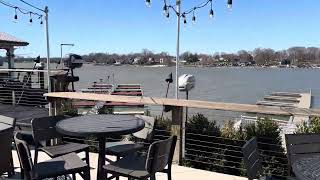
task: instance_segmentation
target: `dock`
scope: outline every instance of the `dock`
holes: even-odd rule
[[[272,95],[265,96],[263,100],[256,103],[257,105],[268,106],[274,106],[282,108],[286,107],[287,108],[311,109],[312,92],[306,93],[285,92],[274,92],[270,94]],[[300,124],[301,122],[308,121],[309,119],[309,115],[296,115],[291,118],[290,119],[292,123],[296,124]]]

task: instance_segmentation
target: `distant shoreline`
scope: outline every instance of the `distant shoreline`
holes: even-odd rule
[[[205,65],[200,65],[184,64],[182,65],[181,63],[180,67],[185,67],[204,68],[249,68],[268,69],[320,69],[320,65],[297,67],[299,66],[288,66],[290,67],[284,66],[263,66],[259,65],[243,66],[223,66]],[[149,65],[128,64],[123,64],[119,65],[118,63],[117,65],[111,64],[113,65],[107,64],[97,64],[89,62],[84,63],[87,64],[89,64],[95,66],[113,66],[117,67],[122,66],[144,67],[157,68],[171,67],[175,67],[175,65],[168,66],[166,65],[161,64]],[[34,63],[32,62],[22,61],[18,61],[14,63]],[[56,64],[56,62],[52,62],[52,64]]]

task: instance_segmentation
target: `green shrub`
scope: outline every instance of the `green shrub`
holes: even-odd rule
[[[320,117],[311,117],[309,123],[305,121],[298,125],[296,133],[320,133]]]
[[[258,143],[258,147],[260,151],[260,157],[262,161],[263,167],[263,175],[268,175],[272,174],[281,177],[287,175],[287,158],[284,149],[282,145],[282,139],[280,133],[280,129],[277,123],[271,119],[266,117],[267,118],[259,118],[256,124],[251,124],[245,127],[246,133],[246,139],[248,140],[253,137],[257,137]]]

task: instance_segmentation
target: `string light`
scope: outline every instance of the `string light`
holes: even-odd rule
[[[184,19],[184,23],[186,26],[187,22],[185,14],[182,14],[182,18]]]
[[[15,7],[15,13],[14,18],[14,22],[17,22],[18,18],[17,13],[17,7]]]
[[[166,3],[163,8],[163,13],[165,16],[168,12],[168,7]]]
[[[29,23],[31,24],[33,21],[32,16],[36,16],[41,20],[40,24],[43,24],[43,15],[39,14],[38,13],[26,10],[17,6],[15,6],[9,3],[2,0],[0,0],[0,4],[1,4],[14,9],[14,22],[17,22],[18,18],[18,10],[21,14],[25,14],[25,15],[29,14]],[[25,3],[26,3],[25,1],[21,0],[19,1],[21,1]],[[37,9],[42,11],[44,11],[38,8]],[[31,6],[35,8],[37,7]]]
[[[193,14],[192,18],[192,22],[195,23],[196,20],[195,13],[196,10],[199,9],[203,8],[209,5],[210,3],[209,17],[212,18],[214,17],[213,4],[212,0],[206,0],[198,5],[193,7],[188,10],[184,11],[185,12],[180,13],[176,10],[174,6],[168,4],[167,1],[168,0],[163,0],[164,4],[163,9],[163,13],[167,18],[170,16],[169,13],[170,8],[174,11],[176,15],[182,17],[183,19],[184,24],[188,23],[187,22],[186,16],[191,13]],[[230,10],[231,10],[232,6],[232,0],[227,0],[227,5]],[[145,0],[146,5],[149,7],[151,6],[151,0]]]
[[[232,0],[228,0],[227,5],[228,9],[231,10],[232,10]]]
[[[212,18],[213,18],[214,14],[213,10],[211,9],[209,13],[209,17]]]
[[[145,0],[146,5],[147,7],[151,7],[151,0]]]
[[[194,25],[196,21],[195,12],[196,11],[193,11],[193,14],[192,21]]]
[[[210,4],[211,8],[209,13],[209,17],[212,18],[213,18],[214,14],[212,6],[212,0],[210,0]]]
[[[30,11],[30,16],[29,23],[32,23],[33,22],[32,17],[32,13]]]

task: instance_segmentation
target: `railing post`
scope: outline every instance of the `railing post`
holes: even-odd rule
[[[15,91],[12,91],[12,105],[15,106],[16,104]]]
[[[182,147],[183,139],[182,141],[183,135],[183,131],[182,127],[183,119],[183,107],[179,107],[176,106],[172,107],[172,120],[171,131],[172,135],[176,135],[177,137],[177,141],[174,156],[173,160],[174,162],[178,162],[180,166],[182,163],[182,151],[183,151]]]

